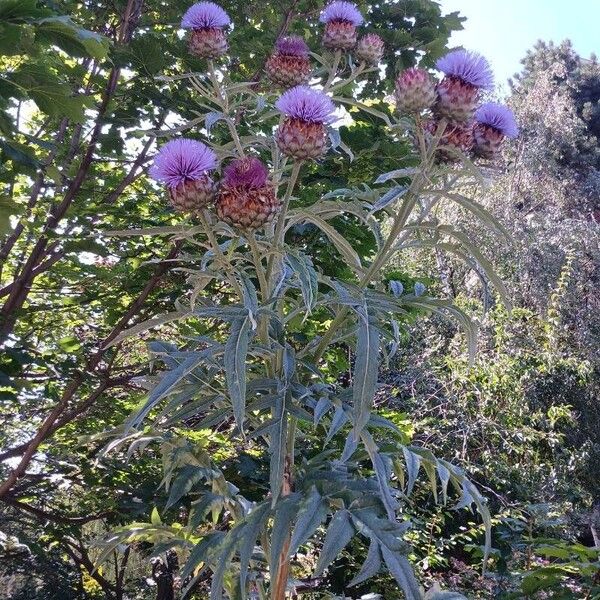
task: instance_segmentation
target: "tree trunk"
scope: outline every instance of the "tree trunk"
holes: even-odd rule
[[[170,550],[166,552],[164,559],[159,557],[152,560],[152,576],[157,585],[157,591],[156,600],[175,600],[175,588],[174,590],[175,575],[179,567],[178,560],[176,552]]]

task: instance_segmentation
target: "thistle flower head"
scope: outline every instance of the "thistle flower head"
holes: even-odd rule
[[[378,34],[372,33],[368,33],[362,37],[360,41],[365,45],[368,45],[384,49],[385,44],[383,40]]]
[[[335,120],[334,114],[335,107],[328,95],[319,90],[313,89],[307,86],[297,86],[284,93],[279,99],[276,104],[276,108],[282,113],[290,117],[307,122],[316,123],[330,123]]]
[[[457,50],[449,53],[437,61],[436,67],[448,76],[457,78],[475,87],[487,89],[493,87],[493,74],[489,63],[486,58],[477,53],[463,50]]]
[[[153,165],[150,170],[150,175],[156,180],[165,184],[170,188],[174,188],[187,181],[196,181],[205,176],[207,172],[214,169],[217,164],[217,158],[214,152],[207,146],[201,142],[189,139],[175,139],[162,146],[154,161]]]
[[[290,56],[307,57],[309,54],[309,49],[306,43],[302,37],[294,35],[279,38],[277,41],[275,46],[278,53],[283,55]]]
[[[356,26],[358,26],[362,24],[364,20],[362,15],[354,3],[346,1],[340,1],[336,0],[328,4],[321,13],[320,20],[323,23],[328,23],[336,21],[348,22]]]
[[[505,136],[509,138],[517,138],[519,131],[513,111],[508,107],[504,105],[490,102],[484,104],[476,111],[475,118],[477,122],[490,127],[499,131]]]
[[[231,21],[225,10],[213,2],[203,1],[195,4],[190,7],[184,15],[181,24],[182,28],[187,29],[201,29],[222,28],[230,25]]]
[[[262,161],[255,157],[245,157],[247,158],[237,159],[232,162],[224,169],[223,176],[223,183],[230,187],[260,188],[264,187],[268,179],[268,170]]]

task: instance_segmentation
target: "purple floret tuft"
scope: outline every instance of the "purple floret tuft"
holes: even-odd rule
[[[196,181],[205,176],[207,172],[215,169],[217,162],[216,154],[207,146],[201,142],[183,138],[170,141],[162,146],[155,158],[154,163],[150,170],[150,175],[156,180],[165,184],[170,188],[174,188],[187,181]]]
[[[364,20],[362,15],[357,7],[354,3],[345,1],[334,1],[327,5],[322,12],[320,16],[320,22],[327,23],[334,21],[348,22],[356,26],[358,26],[362,24]]]
[[[309,54],[309,49],[306,43],[302,37],[294,35],[280,38],[276,43],[276,49],[279,54],[290,56],[307,57]]]
[[[228,26],[231,22],[229,17],[223,8],[212,2],[198,2],[189,8],[183,17],[181,25],[183,29],[198,29],[221,28]]]
[[[493,87],[493,73],[489,63],[486,58],[477,53],[463,50],[457,50],[449,53],[437,61],[436,67],[448,76],[457,78],[475,87],[487,89]]]
[[[249,157],[241,159],[237,159],[232,162],[224,169],[223,176],[223,183],[228,186],[233,187],[259,188],[264,187],[268,179],[268,170],[262,161],[254,157]]]
[[[499,131],[505,136],[509,138],[515,138],[519,135],[519,130],[513,111],[508,107],[504,105],[495,103],[485,103],[476,111],[475,116],[476,121],[482,124],[493,128]]]
[[[276,104],[276,108],[285,115],[308,122],[317,123],[330,123],[335,120],[334,112],[335,106],[329,97],[324,92],[305,86],[297,86],[284,93],[279,99]]]

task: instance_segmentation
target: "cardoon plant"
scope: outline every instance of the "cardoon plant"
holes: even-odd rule
[[[301,160],[319,158],[325,151],[327,137],[325,125],[331,122],[335,119],[334,115],[335,107],[328,95],[319,90],[304,86],[298,86],[284,93],[276,103],[276,107],[286,118],[280,126],[276,136],[278,147],[285,156]]]
[[[320,21],[325,24],[325,30],[323,40],[323,44],[326,48],[343,51],[351,50],[356,45],[358,36],[357,27],[363,23],[363,17],[356,5],[351,2],[336,0],[327,5],[320,15]]]
[[[166,185],[169,191],[169,196],[174,207],[184,212],[193,212],[204,209],[214,201],[215,193],[215,185],[208,173],[217,167],[217,156],[210,148],[201,142],[189,139],[176,139],[165,144],[158,154],[150,171],[152,177]]]
[[[239,229],[248,230],[256,229],[271,221],[279,209],[280,205],[273,186],[268,180],[270,176],[265,165],[257,157],[248,157],[235,160],[225,168],[216,207],[218,217],[223,221]]]
[[[267,75],[272,82],[284,88],[290,88],[307,82],[309,78],[311,69],[311,65],[309,57],[309,49],[303,38],[299,36],[284,36],[277,41],[274,54],[270,56],[266,63],[265,68]]]
[[[474,141],[476,154],[484,158],[492,158],[498,154],[500,146],[505,138],[516,138],[519,130],[514,115],[510,109],[503,105],[495,103],[485,103],[475,113]]]
[[[466,233],[441,220],[443,204],[454,203],[498,229],[498,224],[481,206],[454,189],[478,184],[470,154],[473,145],[493,156],[496,136],[512,137],[517,131],[509,109],[485,105],[471,122],[479,89],[489,85],[491,76],[485,60],[465,52],[437,63],[446,76],[435,93],[432,76],[421,69],[400,74],[396,88],[397,110],[385,113],[352,97],[334,96],[335,90],[359,89],[365,65],[342,67],[336,59],[318,86],[297,86],[280,95],[253,84],[232,83],[226,68],[217,71],[209,60],[207,76],[192,74],[175,77],[189,80],[207,117],[199,133],[197,118],[186,126],[207,142],[174,140],[162,148],[151,171],[178,207],[181,193],[192,198],[185,209],[201,208],[187,221],[159,232],[190,243],[180,271],[188,276],[189,288],[174,312],[135,327],[112,343],[176,320],[190,320],[187,339],[150,342],[153,364],[162,365],[146,399],[108,446],[130,445],[130,455],[151,445],[162,451],[169,502],[153,512],[152,521],[121,529],[106,539],[104,557],[125,544],[144,540],[180,552],[184,593],[208,581],[210,600],[241,598],[284,600],[303,588],[318,593],[327,570],[354,537],[368,548],[366,563],[348,585],[349,590],[387,568],[408,600],[425,598],[408,558],[406,503],[422,466],[435,497],[446,503],[453,489],[459,493],[458,509],[475,504],[484,522],[486,553],[490,544],[490,516],[483,497],[458,466],[434,456],[428,448],[407,445],[401,429],[373,409],[380,363],[397,349],[403,319],[433,312],[455,318],[464,328],[472,350],[475,328],[468,316],[450,301],[428,296],[422,288],[412,292],[386,275],[390,264],[404,251],[418,247],[452,252],[487,275],[503,297],[503,284]],[[336,109],[342,104],[381,120],[393,141],[411,140],[415,148],[409,162],[356,186],[330,191],[299,204],[296,196],[324,153],[345,150],[350,161],[353,155],[334,126]],[[351,271],[343,277],[325,273],[316,266],[315,248],[301,235],[305,224],[320,232]],[[351,40],[362,17],[350,2],[332,2],[320,18],[336,28],[325,35]],[[361,256],[336,226],[336,220],[350,216],[374,233],[378,248],[372,256]],[[212,187],[207,173],[214,167],[213,150],[219,158],[221,175],[214,209],[198,190]],[[351,350],[351,378],[345,377],[328,363],[330,356]],[[276,51],[285,56],[304,56],[304,47],[297,39],[280,40]],[[315,554],[310,572],[292,559],[309,548]],[[241,454],[266,467],[267,475],[263,481],[260,468],[242,469]],[[227,455],[212,442],[212,430],[228,441]],[[211,132],[219,123],[221,138]],[[262,133],[248,136],[253,126]]]
[[[358,61],[374,66],[378,65],[384,55],[385,45],[383,39],[377,34],[370,33],[359,39],[355,52],[355,55]]]
[[[464,123],[471,120],[480,98],[480,90],[489,89],[493,84],[493,73],[487,60],[478,53],[457,50],[447,54],[436,63],[437,68],[445,74],[444,79],[439,83],[437,88],[438,98],[435,111],[441,116],[453,121]]]
[[[226,12],[219,6],[212,2],[205,1],[197,3],[190,7],[183,17],[181,24],[182,28],[192,30],[189,39],[189,47],[192,54],[202,58],[215,59],[225,54],[228,49],[228,44],[225,29],[231,22]]]

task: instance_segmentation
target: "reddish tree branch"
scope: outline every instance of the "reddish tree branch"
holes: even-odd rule
[[[132,303],[127,311],[100,345],[98,350],[88,359],[84,368],[66,387],[59,402],[41,424],[36,434],[28,444],[18,465],[0,486],[0,498],[5,497],[14,485],[25,472],[39,446],[58,428],[54,426],[59,418],[66,410],[79,388],[100,365],[107,351],[106,346],[125,330],[130,321],[139,311],[160,280],[172,265],[172,261],[179,253],[182,243],[178,241],[165,260],[156,267],[154,275],[148,282],[136,300]],[[73,410],[73,418],[91,406],[102,394],[107,388],[109,381],[107,378],[80,406],[80,410]]]
[[[17,312],[25,303],[34,278],[33,272],[44,259],[49,241],[49,232],[53,231],[64,217],[87,177],[92,164],[94,155],[104,123],[104,118],[117,87],[121,68],[115,67],[110,72],[100,105],[98,109],[95,124],[88,143],[87,149],[74,178],[68,187],[61,202],[52,208],[42,232],[32,250],[25,264],[15,279],[7,299],[0,312],[0,339],[5,338],[12,333],[18,317]],[[144,0],[129,0],[120,25],[117,41],[124,44],[129,42],[139,20]]]
[[[94,515],[90,515],[83,517],[75,517],[65,516],[54,513],[48,512],[32,506],[26,503],[8,496],[3,499],[3,502],[8,505],[31,514],[40,520],[45,521],[50,521],[62,525],[81,525],[105,518],[112,514],[107,512]]]

